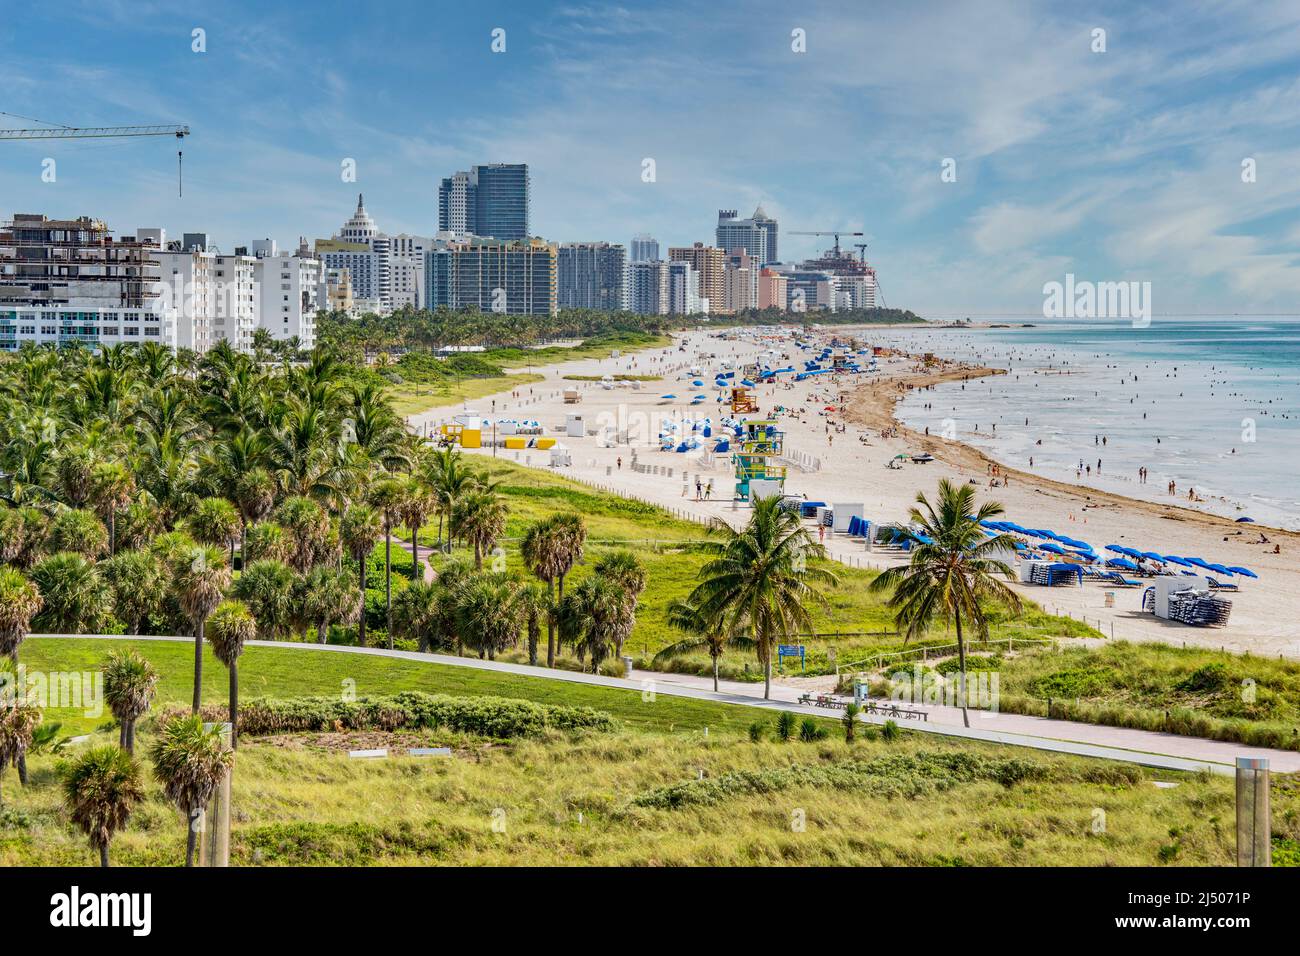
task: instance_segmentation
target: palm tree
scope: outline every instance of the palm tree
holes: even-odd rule
[[[547,590],[538,581],[529,581],[520,585],[519,596],[519,609],[524,618],[526,627],[529,659],[530,666],[536,666],[538,662],[538,647],[542,620],[549,620],[553,612]]]
[[[402,520],[411,533],[412,553],[416,576],[421,576],[419,556],[419,533],[429,516],[436,508],[436,503],[431,490],[420,477],[413,475],[406,478],[406,498],[402,516]]]
[[[314,569],[302,582],[302,613],[305,620],[315,622],[317,626],[317,641],[321,644],[328,643],[329,628],[332,623],[351,624],[360,613],[360,593],[345,571],[327,566],[321,566]]]
[[[838,584],[838,575],[826,568],[808,566],[809,559],[824,557],[825,550],[813,540],[795,512],[782,508],[776,495],[755,501],[749,522],[739,531],[718,521],[710,530],[712,538],[701,545],[709,558],[699,571],[700,581],[687,600],[708,620],[718,622],[724,633],[751,634],[765,677],[765,699],[770,699],[772,659],[777,643],[812,627],[807,604],[826,602],[819,586]]]
[[[629,614],[625,620],[633,620],[640,595],[645,589],[647,578],[645,568],[633,552],[626,549],[619,549],[603,555],[596,563],[594,570],[596,574],[606,577],[618,584],[624,591],[628,605]],[[630,627],[628,632],[615,635],[615,654],[621,657],[624,644],[630,633]]]
[[[455,522],[458,532],[473,546],[476,569],[481,570],[483,555],[491,549],[504,532],[508,507],[502,498],[494,491],[476,488],[458,497],[454,510]]]
[[[180,607],[194,627],[195,647],[194,677],[192,713],[199,714],[202,692],[202,669],[205,621],[222,600],[231,583],[230,570],[225,565],[225,554],[220,550],[210,546],[199,546],[192,549],[179,561],[175,578],[175,587]]]
[[[592,674],[598,673],[600,665],[611,650],[620,633],[630,630],[632,616],[623,587],[616,581],[594,573],[581,581],[571,594],[561,600],[558,612],[560,638],[574,646],[581,661],[590,655]]]
[[[531,525],[525,534],[521,548],[523,559],[530,571],[547,584],[552,608],[558,607],[554,588],[559,584],[559,595],[562,600],[564,578],[582,556],[586,534],[585,523],[580,515],[573,513],[558,513]],[[554,667],[555,651],[555,619],[553,614],[548,620],[548,646],[547,667]]]
[[[337,536],[332,527],[329,516],[317,502],[308,497],[296,496],[285,500],[276,513],[279,524],[284,528],[289,540],[288,562],[298,573],[305,573],[321,564],[337,558]]]
[[[71,820],[88,838],[92,849],[98,850],[101,867],[109,867],[109,847],[113,836],[125,826],[135,805],[145,797],[139,766],[128,751],[109,745],[92,748],[79,756],[64,770],[63,781],[64,800]]]
[[[999,557],[1014,550],[1011,535],[985,536],[981,523],[1004,513],[1001,504],[989,501],[975,509],[975,488],[944,479],[939,482],[937,508],[920,492],[909,516],[913,527],[897,527],[894,532],[912,542],[909,564],[888,569],[871,582],[871,590],[892,592],[887,603],[895,611],[896,625],[908,640],[919,636],[936,621],[953,622],[959,653],[961,703],[965,727],[969,727],[964,623],[982,637],[989,633],[983,605],[996,601],[1018,612],[1021,605],[1018,595],[998,578],[1013,580],[1016,572]]]
[[[355,504],[348,509],[341,522],[341,536],[344,547],[351,558],[357,562],[359,570],[359,589],[361,593],[361,607],[359,615],[358,645],[366,647],[365,593],[366,589],[366,578],[371,555],[374,547],[383,532],[383,521],[379,513],[368,504]]]
[[[453,514],[460,495],[477,483],[476,473],[469,465],[463,453],[454,447],[447,447],[437,451],[429,458],[424,475],[426,484],[430,487],[439,516],[438,548],[443,549],[443,523],[447,523],[447,537],[446,550],[450,551],[454,539]]]
[[[393,631],[396,636],[417,641],[419,651],[426,652],[436,646],[439,637],[438,630],[441,608],[440,604],[444,591],[438,584],[415,580],[395,597],[393,608]]]
[[[109,538],[109,555],[115,554],[117,546],[116,521],[118,511],[129,505],[136,491],[134,476],[124,462],[120,461],[102,462],[96,466],[92,474],[90,498],[100,512],[108,526]]]
[[[160,730],[151,751],[155,777],[161,782],[165,794],[186,816],[188,824],[186,855],[186,867],[192,866],[202,812],[233,765],[233,751],[225,747],[219,726],[206,731],[200,716],[194,714],[188,717],[178,716],[164,724]]]
[[[519,585],[503,574],[492,573],[477,576],[460,589],[456,606],[457,627],[481,658],[495,659],[496,654],[517,642],[521,624],[518,602]]]
[[[31,620],[43,607],[43,598],[38,588],[15,569],[8,567],[0,567],[0,660],[9,659],[17,677],[18,652],[30,629]],[[25,785],[27,781],[27,771],[24,746],[17,754],[16,761],[20,782]],[[0,760],[0,773],[5,765]]]
[[[50,524],[49,539],[51,549],[56,552],[69,552],[79,554],[92,560],[102,555],[108,548],[108,532],[104,525],[92,512],[82,509],[69,509],[58,513]]]
[[[19,694],[10,699],[0,700],[0,777],[8,766],[13,765],[19,769],[20,781],[25,777],[25,754],[31,743],[33,733],[42,720],[42,708],[26,701],[25,695]],[[0,807],[4,802],[0,798]]]
[[[293,616],[294,591],[296,578],[292,569],[279,560],[256,560],[245,568],[235,586],[235,594],[249,609],[257,624],[259,638],[276,640],[286,636]]]
[[[239,512],[231,502],[223,498],[210,497],[197,500],[185,523],[195,541],[201,544],[229,549],[229,560],[233,566],[235,538],[239,535],[241,527]]]
[[[112,591],[115,617],[126,627],[128,634],[140,634],[141,624],[160,608],[162,595],[166,591],[162,565],[157,556],[148,551],[123,550],[100,565],[101,572]]]
[[[59,553],[43,559],[31,569],[31,578],[41,592],[44,604],[34,622],[40,630],[56,633],[83,633],[96,631],[109,619],[112,608],[112,593],[97,567],[80,554]]]
[[[406,486],[401,482],[391,477],[375,483],[370,490],[370,504],[383,515],[385,546],[385,587],[386,627],[389,633],[389,649],[392,648],[391,540],[393,527],[401,520],[406,503]]]
[[[102,667],[104,682],[104,698],[120,725],[119,746],[129,753],[133,753],[136,721],[148,711],[155,694],[155,688],[160,676],[150,663],[133,649],[129,648],[123,651],[116,650],[109,653]]]
[[[754,642],[742,634],[728,633],[719,621],[711,621],[704,617],[695,606],[685,601],[675,601],[667,608],[667,621],[671,626],[689,636],[658,651],[653,659],[653,665],[657,668],[670,659],[703,649],[709,654],[712,664],[713,688],[716,693],[719,689],[719,666],[722,655],[728,647],[744,650],[754,650]]]
[[[15,569],[7,566],[0,566],[0,655],[11,659],[16,668],[18,661],[18,649],[29,632],[32,619],[43,607],[43,598],[36,586]]]
[[[229,716],[231,727],[231,748],[237,750],[238,730],[238,659],[242,655],[245,643],[256,637],[257,624],[246,605],[236,600],[226,600],[216,607],[208,621],[207,638],[212,645],[214,654],[229,670]]]
[[[242,569],[247,561],[245,538],[248,526],[261,521],[269,515],[274,507],[276,486],[273,478],[265,468],[255,467],[239,474],[234,483],[234,499],[240,515],[240,533],[241,545],[240,564]]]
[[[261,560],[286,561],[291,554],[291,546],[283,527],[274,521],[260,521],[249,526],[246,530],[243,541],[242,554],[244,567]]]

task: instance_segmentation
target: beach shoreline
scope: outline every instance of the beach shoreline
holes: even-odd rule
[[[999,475],[1057,498],[1083,498],[1081,509],[1118,508],[1137,510],[1167,520],[1204,524],[1207,528],[1226,529],[1229,533],[1246,530],[1233,519],[1205,510],[1174,503],[1166,504],[1080,484],[1072,484],[1007,465],[973,445],[956,438],[950,439],[928,435],[905,424],[897,412],[897,407],[911,389],[1008,374],[1006,369],[986,366],[972,366],[954,359],[937,356],[940,372],[914,372],[883,379],[874,379],[856,386],[846,410],[846,419],[860,426],[877,429],[891,427],[911,445],[955,467],[975,471],[996,467]],[[1300,544],[1300,533],[1255,520],[1249,526],[1249,530],[1262,529],[1293,545]],[[909,359],[920,363],[924,357],[908,353]]]
[[[753,393],[763,413],[777,416],[788,458],[785,493],[836,506],[850,504],[875,525],[906,522],[919,492],[933,500],[940,479],[978,486],[978,499],[1000,502],[1004,519],[1049,528],[1090,541],[1100,554],[1110,543],[1250,567],[1260,575],[1232,595],[1233,617],[1227,628],[1195,628],[1156,618],[1141,608],[1142,588],[1012,586],[1051,612],[1085,620],[1107,636],[1300,658],[1300,572],[1295,563],[1296,534],[1266,528],[1269,544],[1256,542],[1260,528],[1205,513],[1069,484],[999,465],[1010,485],[988,488],[994,460],[973,446],[916,431],[895,421],[896,402],[922,385],[1002,374],[991,367],[939,359],[924,373],[913,357],[885,348],[873,374],[846,375],[837,383],[828,375],[757,386]],[[675,333],[672,346],[614,358],[581,360],[545,367],[546,381],[480,400],[465,411],[537,422],[568,449],[568,461],[555,472],[709,522],[744,523],[749,504],[732,500],[734,468],[729,455],[665,450],[654,436],[669,424],[731,414],[715,397],[697,404],[682,390],[725,360],[735,369],[759,359],[790,361],[798,352],[791,340],[774,329],[739,328]],[[835,558],[858,566],[883,568],[907,561],[904,554],[869,550],[863,540],[827,533],[824,543]],[[496,449],[496,455],[533,467],[554,468],[549,451]],[[431,434],[458,411],[440,407],[411,419],[416,432]],[[664,381],[602,387],[600,375],[658,374]],[[854,338],[853,327],[819,330],[820,340]],[[697,480],[716,489],[710,500],[697,500],[692,493]],[[575,413],[585,419],[581,436],[566,427]],[[469,453],[490,459],[494,452],[486,444]],[[570,373],[597,377],[594,381],[565,381]],[[925,450],[934,458],[926,464],[911,459]],[[577,385],[578,404],[564,401]],[[872,331],[855,336],[872,345]]]

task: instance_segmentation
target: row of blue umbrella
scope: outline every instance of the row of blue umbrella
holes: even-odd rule
[[[1178,565],[1188,568],[1198,568],[1227,576],[1238,575],[1257,579],[1257,574],[1250,569],[1240,566],[1229,566],[1219,563],[1210,562],[1198,557],[1185,557],[1141,550],[1117,544],[1106,545],[1106,550],[1124,557],[1107,560],[1108,566],[1137,569],[1136,559],[1144,559]],[[1059,546],[1063,544],[1082,556],[1097,558],[1091,544],[1045,529],[1032,529],[1007,521],[984,521],[980,524],[985,528],[992,531],[1016,533],[1048,540],[1036,547],[1040,550],[1059,555],[1071,554]]]

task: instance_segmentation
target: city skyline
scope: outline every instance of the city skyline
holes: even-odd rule
[[[8,142],[0,153],[0,183],[15,210],[103,218],[116,233],[147,226],[209,233],[223,250],[266,236],[292,247],[298,236],[330,236],[362,191],[386,232],[430,235],[437,229],[439,181],[476,164],[528,163],[531,179],[531,233],[553,242],[627,242],[644,231],[666,248],[712,241],[718,208],[764,209],[782,224],[782,260],[817,256],[830,242],[789,232],[838,228],[863,231],[888,304],[939,314],[1026,313],[1042,308],[1042,286],[1069,273],[1099,281],[1150,281],[1157,311],[1293,311],[1300,290],[1295,213],[1300,201],[1300,82],[1295,81],[1300,15],[1280,3],[1128,14],[1118,3],[1084,15],[1050,4],[863,11],[857,5],[819,4],[793,11],[772,4],[699,10],[672,3],[651,11],[554,5],[483,12],[398,3],[342,32],[343,5],[324,3],[313,22],[241,3],[197,17],[151,3],[69,3],[17,11],[0,34],[0,47],[14,67],[4,126],[34,126],[26,117],[73,125],[185,122],[185,196],[176,197],[176,148],[169,140]],[[62,40],[54,57],[30,40],[57,34]],[[57,162],[56,181],[41,181],[46,158]],[[504,29],[504,52],[492,53],[493,29]],[[193,30],[202,28],[205,52],[193,52]],[[340,175],[347,159],[357,164],[354,182]],[[705,84],[713,96],[686,95]]]

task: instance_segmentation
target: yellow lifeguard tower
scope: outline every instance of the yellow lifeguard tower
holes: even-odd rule
[[[733,454],[736,483],[736,497],[742,500],[750,500],[751,482],[775,482],[778,493],[782,492],[787,468],[774,462],[781,455],[783,444],[783,432],[778,430],[776,419],[747,421],[743,423],[744,433],[738,440],[738,448]]]
[[[730,407],[733,414],[759,413],[758,405],[749,388],[745,386],[735,385],[730,388]]]

